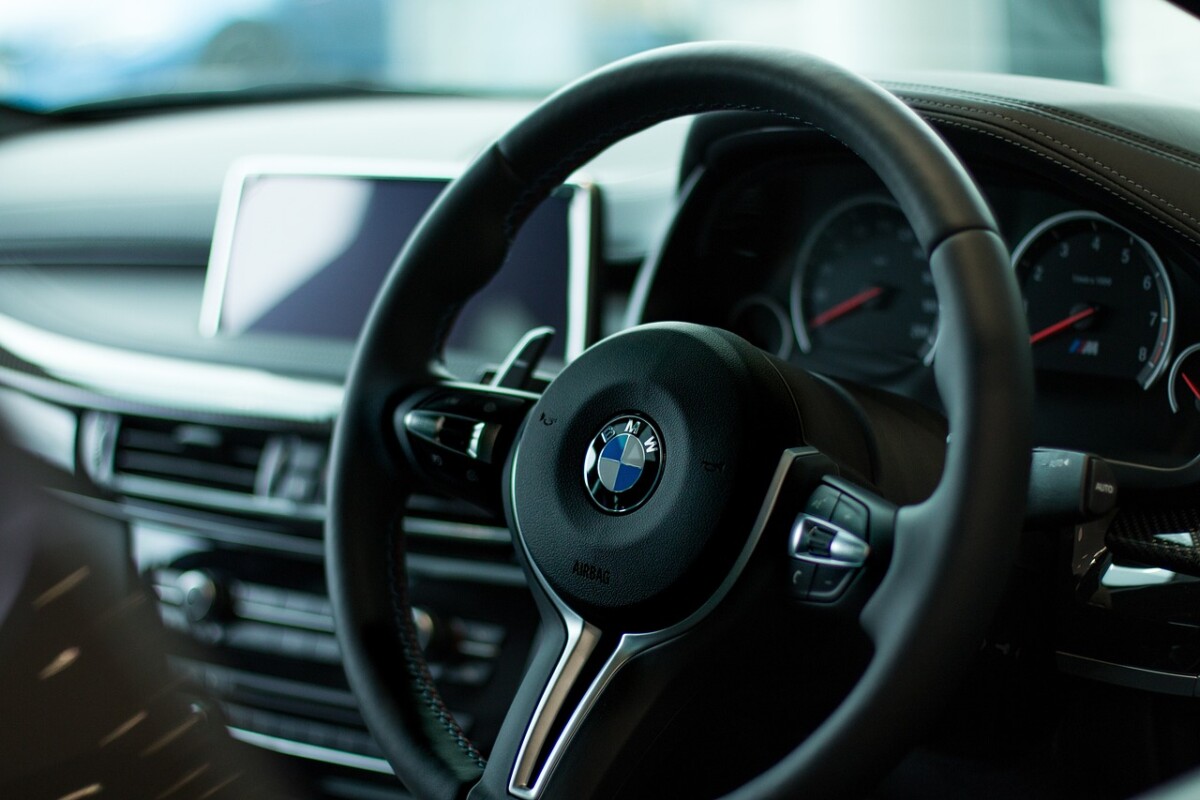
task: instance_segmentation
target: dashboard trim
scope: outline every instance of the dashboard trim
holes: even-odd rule
[[[123,350],[53,333],[0,314],[0,340],[8,353],[39,368],[59,382],[87,389],[98,395],[183,411],[330,424],[342,405],[343,387],[332,383],[281,376],[266,371]],[[0,380],[17,371],[0,366]]]
[[[1125,665],[1078,655],[1069,652],[1059,651],[1054,654],[1057,666],[1062,673],[1102,682],[1155,693],[1188,697],[1200,696],[1200,676],[1182,673],[1173,673]]]
[[[394,771],[385,759],[378,758],[319,746],[273,736],[228,725],[227,730],[234,739],[284,755],[386,775],[395,775]]]

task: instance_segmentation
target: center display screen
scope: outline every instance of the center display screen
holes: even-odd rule
[[[228,181],[218,216],[202,311],[201,328],[208,335],[270,334],[352,341],[358,337],[372,303],[393,261],[422,217],[451,178],[419,176],[346,163],[316,162],[293,164],[250,162],[238,165]],[[581,352],[586,334],[591,191],[567,184],[535,210],[514,240],[506,265],[490,283],[463,308],[447,340],[447,348],[491,361],[501,359],[528,329],[546,324],[559,331],[547,355],[565,360]]]

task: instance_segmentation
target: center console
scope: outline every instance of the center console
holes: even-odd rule
[[[268,496],[262,510],[231,514],[218,508],[221,489],[208,489],[210,503],[151,498],[153,477],[136,474],[145,469],[148,428],[189,454],[199,448],[248,447],[237,439],[255,437],[256,431],[178,421],[151,420],[129,415],[102,423],[89,417],[84,448],[103,447],[102,437],[115,436],[112,449],[100,458],[113,469],[92,473],[97,482],[141,494],[126,494],[121,509],[129,521],[132,552],[138,571],[153,588],[169,637],[172,665],[223,717],[235,739],[308,763],[319,796],[374,797],[397,789],[390,769],[364,725],[343,673],[331,610],[325,593],[319,497],[293,515],[272,513]],[[434,677],[456,719],[485,753],[489,750],[521,676],[538,619],[514,558],[507,530],[472,510],[431,496],[412,497],[405,523],[415,621]],[[300,455],[279,482],[256,474],[259,487],[278,485],[282,494],[298,494],[296,486],[311,480],[318,487],[327,444],[312,435],[287,442]],[[283,446],[290,433],[269,436],[264,451]],[[260,456],[258,472],[271,460]]]

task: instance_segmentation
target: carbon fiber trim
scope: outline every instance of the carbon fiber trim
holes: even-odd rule
[[[1164,509],[1123,509],[1114,519],[1106,535],[1106,543],[1114,555],[1136,560],[1147,565],[1167,568],[1177,572],[1200,576],[1200,508],[1187,507]]]

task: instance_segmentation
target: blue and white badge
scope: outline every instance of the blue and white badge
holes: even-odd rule
[[[610,513],[623,513],[634,510],[645,502],[656,488],[663,458],[661,437],[652,424],[642,416],[623,415],[608,422],[593,440],[586,453],[584,468],[585,485],[591,497],[600,508]]]

